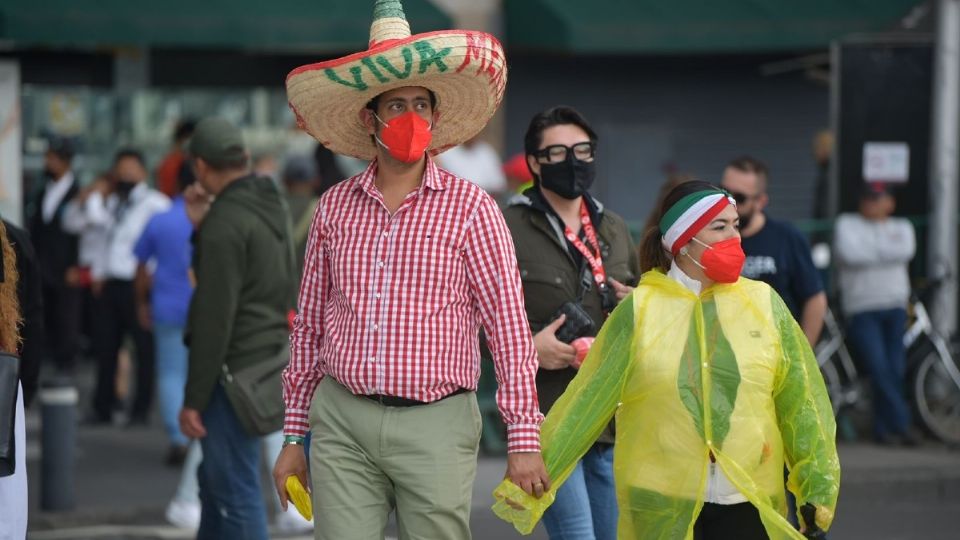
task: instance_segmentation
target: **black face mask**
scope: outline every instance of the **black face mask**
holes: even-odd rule
[[[48,168],[44,168],[43,173],[44,177],[50,180],[57,180],[58,178],[52,169]]]
[[[564,198],[572,200],[581,196],[589,190],[595,179],[595,165],[593,161],[588,162],[576,159],[570,151],[566,160],[559,163],[540,164],[540,175],[533,175],[543,187],[552,191]]]
[[[136,186],[136,182],[126,181],[118,181],[115,185],[115,190],[119,197],[126,199],[132,191]]]

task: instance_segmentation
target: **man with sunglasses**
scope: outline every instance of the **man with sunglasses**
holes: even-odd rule
[[[732,194],[737,203],[743,249],[747,257],[742,273],[744,277],[763,281],[771,285],[784,300],[794,317],[801,326],[811,346],[815,346],[822,330],[827,301],[818,271],[813,263],[808,242],[798,230],[789,223],[771,218],[764,212],[769,200],[766,190],[768,177],[768,170],[764,163],[752,157],[744,156],[731,161],[724,170],[721,186]]]
[[[624,221],[589,194],[595,175],[596,134],[580,114],[570,107],[556,107],[533,116],[524,141],[527,165],[534,179],[534,186],[512,199],[503,212],[515,245],[523,286],[526,312],[532,329],[540,363],[536,381],[541,411],[546,413],[573,379],[591,341],[617,303],[631,291],[640,274],[639,261]],[[613,433],[612,423],[588,452],[563,486],[557,491],[555,502],[545,514],[543,520],[551,539],[612,539],[616,537],[617,509],[612,473]]]

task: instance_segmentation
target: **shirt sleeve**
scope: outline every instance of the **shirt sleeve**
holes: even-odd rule
[[[796,496],[799,506],[809,503],[816,507],[816,522],[822,529],[828,530],[833,518],[839,491],[840,467],[835,440],[836,425],[832,409],[816,358],[801,329],[779,296],[771,289],[771,302],[780,339],[782,355],[775,381],[774,402],[783,444],[785,460],[789,471],[787,486]]]
[[[799,231],[791,227],[791,265],[792,273],[790,281],[793,297],[798,303],[798,309],[802,309],[802,304],[824,290],[820,277],[820,272],[816,267],[812,259],[811,249],[807,241]]]
[[[604,324],[576,376],[559,399],[550,410],[542,427],[543,457],[551,483],[551,489],[539,499],[529,495],[507,478],[494,491],[495,503],[492,509],[500,518],[512,523],[521,534],[529,534],[554,499],[556,494],[582,457],[595,442],[617,410],[634,353],[633,349],[635,294],[631,294],[620,303]],[[509,500],[522,509],[509,505],[505,500]]]
[[[151,218],[147,225],[140,236],[135,245],[133,251],[139,263],[145,264],[156,255],[156,246],[154,238],[156,227],[155,222],[155,218]]]
[[[535,379],[538,363],[531,333],[527,320],[514,245],[502,214],[491,197],[484,195],[467,231],[465,249],[468,280],[479,311],[488,347],[492,356],[498,384],[497,399],[498,408],[507,427],[507,452],[540,452],[539,427],[543,419],[538,404]]]
[[[198,282],[191,301],[187,333],[189,337],[189,366],[183,406],[201,411],[205,409],[225,362],[233,328],[247,258],[246,247],[242,234],[233,224],[211,219],[209,215],[199,230],[195,261],[195,274]]]
[[[309,407],[317,386],[323,377],[319,358],[320,344],[324,335],[324,310],[329,294],[329,279],[328,263],[323,247],[325,237],[323,231],[323,205],[322,200],[316,210],[308,237],[302,280],[298,303],[298,309],[290,339],[290,363],[283,373],[283,396],[286,408],[284,430],[285,435],[304,436],[309,429]]]

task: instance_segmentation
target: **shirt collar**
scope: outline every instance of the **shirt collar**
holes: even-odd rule
[[[669,270],[667,276],[673,279],[695,294],[699,296],[703,288],[702,283],[690,277],[673,261]]]
[[[422,179],[422,185],[434,191],[441,191],[445,190],[449,183],[451,174],[438,166],[432,157],[428,154],[426,158],[426,164]],[[378,169],[378,159],[374,158],[364,171],[356,177],[356,182],[352,189],[355,190],[362,189],[368,193],[374,189],[374,183]]]

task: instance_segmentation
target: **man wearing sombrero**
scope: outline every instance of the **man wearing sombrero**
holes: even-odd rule
[[[508,432],[508,477],[536,497],[550,488],[539,445],[539,413],[534,379],[538,363],[524,309],[514,247],[497,204],[478,187],[439,168],[430,157],[479,133],[500,104],[507,79],[502,46],[491,35],[469,31],[441,31],[411,36],[399,1],[376,1],[369,50],[339,59],[300,67],[286,78],[290,104],[303,128],[332,151],[372,161],[364,172],[330,189],[320,200],[308,242],[298,315],[291,338],[291,362],[284,375],[285,447],[273,471],[279,494],[286,501],[285,479],[296,474],[306,485],[306,465],[302,446],[306,432],[312,430],[311,469],[317,539],[381,539],[389,512],[396,508],[401,538],[469,539],[469,516],[481,422],[475,395],[480,366],[478,331],[483,327],[500,383],[497,401]]]

